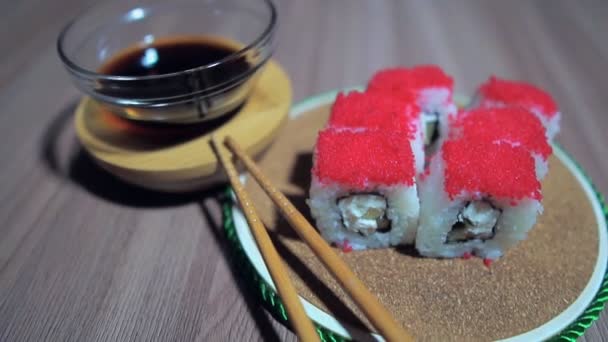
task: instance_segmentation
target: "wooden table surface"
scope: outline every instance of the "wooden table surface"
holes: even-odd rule
[[[212,192],[183,196],[152,193],[123,184],[96,167],[82,151],[73,133],[72,114],[79,95],[58,60],[54,42],[61,26],[96,0],[0,1],[0,168],[0,341],[235,340],[295,340],[294,335],[266,314],[254,297],[247,293],[228,263],[226,244],[219,227],[221,212]],[[279,0],[280,23],[276,56],[292,77],[296,101],[326,90],[364,83],[375,69],[396,64],[437,63],[455,76],[458,91],[468,93],[491,73],[540,84],[554,95],[564,112],[560,140],[589,173],[602,193],[608,193],[608,155],[605,148],[608,141],[608,40],[608,1],[413,1]],[[608,340],[608,315],[604,314],[588,331],[583,340]]]

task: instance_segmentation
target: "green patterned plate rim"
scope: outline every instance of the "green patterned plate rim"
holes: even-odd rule
[[[574,341],[581,337],[594,321],[598,319],[608,298],[608,275],[606,268],[608,257],[608,211],[603,197],[597,190],[589,177],[578,163],[559,145],[553,144],[554,153],[576,177],[583,188],[592,204],[598,223],[600,245],[598,253],[598,260],[589,283],[572,305],[559,315],[543,325],[523,334],[506,339],[505,341],[549,340],[554,341]],[[290,327],[288,316],[264,265],[260,266],[259,252],[253,241],[253,248],[258,255],[258,262],[252,261],[251,246],[245,247],[236,225],[247,225],[235,202],[231,188],[227,188],[223,197],[223,228],[231,248],[233,265],[238,269],[243,279],[261,299],[264,306],[279,321]],[[308,314],[312,317],[319,335],[322,341],[350,341],[350,336],[337,320],[319,309],[305,299],[301,298]],[[360,90],[361,86],[330,91],[309,98],[295,105],[291,110],[290,117],[294,118],[319,106],[331,103],[339,91]],[[455,96],[456,102],[466,103],[468,98]],[[381,341],[380,336],[371,334]],[[322,317],[317,317],[320,311]]]

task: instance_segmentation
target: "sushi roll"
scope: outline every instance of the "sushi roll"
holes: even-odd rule
[[[328,241],[346,249],[362,250],[369,248],[379,248],[414,242],[419,214],[419,202],[416,189],[414,159],[407,136],[396,131],[327,128],[319,133],[313,156],[312,178],[308,203],[320,233]]]
[[[422,111],[425,145],[430,145],[437,141],[446,125],[448,117],[456,113],[456,107],[453,101],[453,89],[454,83],[453,79],[437,66],[431,65],[422,65],[409,68],[393,68],[381,70],[374,75],[368,84],[367,91],[384,93],[397,97],[414,96]]]
[[[554,99],[548,93],[533,85],[522,82],[503,79],[492,76],[490,79],[481,85],[478,90],[475,99],[474,104],[478,106],[487,107],[521,106],[535,114],[546,128],[547,137],[551,142],[559,132],[560,119],[561,115]]]
[[[453,258],[474,254],[483,258],[496,259],[503,255],[506,250],[526,238],[528,231],[534,226],[538,214],[542,212],[540,183],[536,175],[534,161],[529,152],[522,147],[506,143],[477,143],[469,138],[446,140],[430,163],[429,173],[420,185],[420,196],[421,204],[420,223],[416,238],[416,248],[422,256]]]
[[[398,131],[407,136],[414,156],[417,173],[422,173],[424,166],[424,148],[420,117],[420,111],[413,97],[404,96],[400,98],[396,98],[382,94],[365,93],[354,91],[347,94],[339,93],[333,105],[327,127],[340,128],[357,128]]]
[[[504,107],[500,108],[479,108],[461,112],[450,123],[450,137],[455,138],[461,138],[471,140],[478,144],[487,143],[506,143],[515,146],[521,146],[529,152],[534,159],[537,178],[543,179],[548,171],[548,157],[552,154],[552,149],[545,135],[545,130],[539,119],[531,112],[521,107]]]

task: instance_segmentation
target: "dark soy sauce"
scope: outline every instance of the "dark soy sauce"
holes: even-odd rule
[[[225,60],[228,56],[238,51],[237,47],[231,46],[227,43],[222,44],[219,40],[192,37],[169,37],[160,39],[148,45],[138,45],[121,51],[112,57],[98,69],[99,73],[107,75],[139,77],[144,76],[163,75],[186,71],[206,65],[222,61],[222,64],[192,73],[188,73],[161,79],[135,80],[126,87],[122,83],[120,87],[112,86],[111,81],[106,81],[108,86],[100,91],[108,95],[145,99],[173,97],[195,92],[215,91],[219,85],[237,86],[253,71],[250,63],[243,57]]]
[[[101,67],[100,72],[107,75],[132,76],[144,76],[166,74],[184,71],[220,61],[228,57],[238,50],[208,40],[192,38],[178,38],[165,38],[149,45],[129,48],[117,54]],[[230,64],[226,71],[232,74],[244,71],[250,66],[242,59]]]

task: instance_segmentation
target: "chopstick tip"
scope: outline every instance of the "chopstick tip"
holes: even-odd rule
[[[219,158],[221,153],[220,151],[221,145],[219,141],[218,137],[216,134],[212,134],[210,137],[209,143],[214,154]]]
[[[231,136],[227,135],[224,138],[223,143],[225,146],[229,148],[234,145],[234,140]]]

